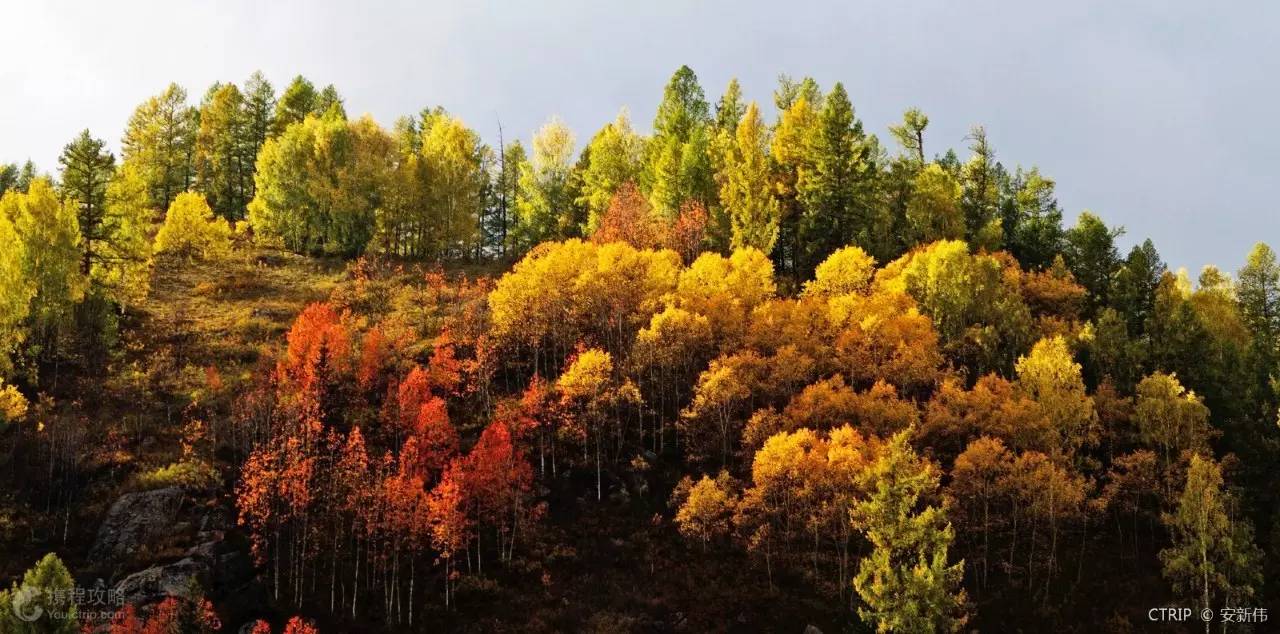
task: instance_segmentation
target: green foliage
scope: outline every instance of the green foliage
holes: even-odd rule
[[[259,239],[278,240],[291,250],[302,253],[325,253],[352,256],[363,252],[373,234],[381,187],[391,169],[392,145],[390,137],[369,119],[349,122],[342,118],[309,116],[301,124],[289,126],[280,136],[269,140],[262,148],[255,177],[256,196],[249,206],[249,220]]]
[[[872,549],[860,563],[853,585],[866,606],[858,609],[860,617],[874,626],[878,632],[958,632],[965,624],[966,594],[960,587],[964,566],[964,561],[948,564],[948,553],[955,534],[943,508],[929,502],[938,494],[939,477],[935,467],[915,454],[908,442],[910,432],[901,432],[891,439],[878,458],[861,476],[872,495],[854,505],[851,518],[854,526],[864,531]]]
[[[199,116],[195,110],[187,105],[187,92],[176,84],[171,84],[160,94],[152,97],[137,107],[130,119],[123,138],[122,162],[135,165],[146,186],[148,206],[153,209],[166,209],[175,196],[189,187],[193,180],[192,155],[196,140]]]
[[[94,269],[106,263],[108,256],[103,253],[104,243],[109,244],[114,236],[114,228],[107,221],[107,189],[115,168],[115,157],[107,150],[104,141],[91,137],[87,128],[65,147],[58,160],[62,168],[61,183],[62,195],[74,205],[77,213],[78,225],[82,235],[81,246],[82,253],[80,267],[82,275],[90,275]]]
[[[313,84],[301,75],[297,75],[285,89],[276,103],[272,125],[272,136],[280,136],[291,125],[303,122],[308,115],[320,115],[324,112],[319,110],[319,97]]]
[[[77,618],[77,607],[72,598],[74,580],[60,559],[54,553],[49,553],[23,575],[21,585],[15,582],[9,591],[0,591],[0,631],[15,634],[75,634],[81,631]]]
[[[588,215],[584,234],[589,235],[594,233],[618,188],[628,182],[639,183],[643,172],[644,140],[632,129],[628,113],[624,108],[615,120],[600,130],[591,141],[587,149],[588,163],[583,175],[583,187],[577,203],[587,208]]]
[[[199,128],[195,143],[194,164],[197,187],[210,202],[210,206],[221,216],[230,221],[242,220],[250,196],[255,156],[247,154],[252,149],[246,138],[247,119],[245,97],[234,83],[215,85],[206,96],[199,112]]]
[[[1165,514],[1164,521],[1173,535],[1173,544],[1160,552],[1164,575],[1180,595],[1197,602],[1200,608],[1217,612],[1216,608],[1222,606],[1234,607],[1247,604],[1261,584],[1262,579],[1257,563],[1261,555],[1253,541],[1253,532],[1248,520],[1241,516],[1231,495],[1224,491],[1221,468],[1211,459],[1196,455],[1191,458],[1184,489],[1173,513]]]
[[[1099,217],[1085,210],[1080,215],[1075,226],[1065,233],[1065,253],[1067,263],[1076,281],[1088,291],[1089,315],[1107,305],[1112,277],[1120,265],[1119,253],[1115,245],[1115,239],[1123,235],[1123,228],[1110,229]]]
[[[567,212],[571,207],[573,197],[569,184],[575,140],[574,135],[564,123],[557,118],[553,118],[533,136],[531,157],[519,166],[519,194],[515,204],[520,245],[527,249],[545,240],[575,235],[579,228],[574,226]]]

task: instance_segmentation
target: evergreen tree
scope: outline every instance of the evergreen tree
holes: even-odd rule
[[[0,591],[0,631],[15,634],[75,634],[81,631],[77,618],[77,606],[73,598],[74,580],[60,559],[54,553],[49,553],[23,575],[21,584],[15,583],[8,591]]]
[[[274,120],[275,97],[273,87],[260,72],[255,71],[247,80],[242,91],[244,101],[242,135],[238,144],[242,157],[239,162],[248,167],[251,176],[256,162],[257,156],[266,140],[270,135]],[[251,200],[254,195],[252,175],[246,184],[245,200]]]
[[[274,120],[272,124],[272,136],[280,136],[290,125],[302,122],[308,114],[314,114],[319,103],[319,97],[313,84],[301,75],[297,75],[286,88],[275,105]]]
[[[991,251],[997,250],[1002,245],[1004,238],[1002,225],[998,213],[1000,193],[1000,173],[996,164],[994,151],[989,144],[985,130],[982,126],[974,126],[967,138],[970,142],[971,158],[961,166],[961,207],[965,220],[967,238],[971,245]]]
[[[115,158],[105,147],[105,141],[91,137],[87,128],[65,147],[58,161],[62,168],[61,185],[64,198],[74,204],[77,211],[78,225],[82,236],[80,269],[82,275],[89,276],[95,267],[103,263],[105,249],[113,239],[112,228],[107,222],[107,187],[115,169]]]
[[[1138,246],[1133,247],[1122,265],[1113,277],[1109,297],[1110,305],[1125,316],[1130,335],[1136,336],[1144,332],[1145,326],[1154,309],[1156,288],[1167,269],[1152,241],[1148,239]]]
[[[654,136],[648,145],[645,174],[650,190],[650,200],[656,213],[668,219],[674,219],[685,201],[696,201],[706,206],[714,200],[714,182],[709,154],[709,137],[706,129],[711,120],[710,107],[694,72],[687,66],[681,66],[667,84],[653,124]]]
[[[861,122],[856,119],[852,105],[842,84],[838,82],[824,100],[809,145],[810,157],[807,168],[799,173],[796,185],[797,193],[804,210],[799,225],[799,243],[802,247],[799,265],[805,274],[837,249],[851,243],[870,250],[875,230],[871,225],[869,205],[871,196],[870,179],[875,167],[868,160],[866,141]]]
[[[862,476],[863,486],[872,492],[868,498],[855,504],[852,513],[853,526],[864,531],[872,550],[861,562],[853,584],[866,606],[857,610],[863,620],[874,625],[878,632],[957,632],[965,623],[966,595],[960,587],[964,566],[963,562],[948,564],[948,551],[954,539],[954,531],[942,508],[928,502],[937,496],[939,476],[933,464],[918,457],[909,445],[910,430],[895,434]]]
[[[1036,167],[1025,173],[1020,168],[1011,181],[1001,220],[1008,249],[1026,269],[1035,270],[1045,269],[1051,265],[1055,256],[1063,251],[1065,238],[1061,223],[1062,215],[1054,195],[1055,181],[1042,176]]]
[[[1107,305],[1112,278],[1120,265],[1119,253],[1115,245],[1115,239],[1123,235],[1123,228],[1111,229],[1097,216],[1088,211],[1083,211],[1074,226],[1065,233],[1065,259],[1076,281],[1087,290],[1087,315],[1091,316],[1100,308]]]

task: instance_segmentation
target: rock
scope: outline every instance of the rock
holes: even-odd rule
[[[191,557],[187,557],[176,562],[159,566],[154,566],[128,576],[119,582],[115,588],[117,595],[122,596],[127,603],[142,605],[158,602],[168,597],[187,597],[192,578],[203,585],[207,585],[210,569],[209,564]]]
[[[803,631],[803,634],[823,634],[821,629],[809,623]]]
[[[199,531],[204,532],[213,532],[215,531],[224,532],[233,527],[228,512],[222,508],[214,508],[203,515],[200,520],[199,527]]]
[[[137,552],[139,548],[163,536],[173,532],[173,524],[183,503],[184,493],[178,486],[154,490],[132,493],[122,496],[113,503],[100,529],[90,553],[91,561],[116,561],[128,558]]]

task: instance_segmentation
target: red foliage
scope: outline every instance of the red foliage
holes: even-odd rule
[[[319,634],[319,631],[311,621],[305,620],[299,616],[293,616],[287,623],[282,634]]]
[[[391,346],[380,328],[375,326],[366,333],[361,342],[360,356],[356,376],[359,385],[363,390],[368,391],[376,387],[379,380],[383,377],[391,359]]]
[[[429,382],[443,396],[455,396],[461,393],[463,382],[462,363],[457,359],[455,347],[450,332],[446,327],[436,340],[432,356],[429,362]]]
[[[627,182],[618,188],[591,239],[596,243],[625,242],[637,248],[654,248],[661,243],[663,228],[654,215],[650,204],[633,182]]]
[[[396,400],[397,409],[395,420],[389,421],[397,428],[406,432],[411,431],[423,406],[431,397],[431,385],[428,373],[421,366],[415,366],[399,385]]]
[[[708,214],[704,206],[696,201],[686,201],[681,207],[679,215],[674,223],[668,230],[665,242],[665,246],[677,252],[685,263],[691,263],[701,251],[705,236],[708,219]]]
[[[421,461],[420,466],[426,474],[439,474],[459,450],[459,438],[457,432],[450,422],[445,402],[439,398],[433,398],[421,407],[414,429],[416,440]]]

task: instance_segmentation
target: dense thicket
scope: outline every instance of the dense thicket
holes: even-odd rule
[[[547,583],[545,565],[518,558],[520,547],[538,548],[550,492],[574,485],[584,504],[670,491],[670,508],[654,521],[689,540],[692,558],[745,556],[762,587],[794,583],[878,631],[949,631],[1017,622],[1068,628],[1141,619],[1135,609],[1153,596],[1213,609],[1263,604],[1277,595],[1262,573],[1280,563],[1276,493],[1268,473],[1280,455],[1280,266],[1269,246],[1257,244],[1236,276],[1208,266],[1193,283],[1185,270],[1170,272],[1149,239],[1122,256],[1115,241],[1123,233],[1087,211],[1065,228],[1051,179],[1034,168],[1005,168],[982,127],[972,128],[966,155],[926,152],[928,116],[912,108],[889,131],[896,153],[864,129],[843,86],[780,78],[773,121],[732,82],[712,107],[690,68],[681,67],[666,87],[649,136],[636,132],[625,109],[578,150],[574,133],[553,117],[524,145],[488,146],[458,118],[434,107],[385,129],[369,118],[349,119],[337,91],[296,78],[276,101],[266,80],[215,85],[196,109],[176,85],[141,105],[129,123],[121,164],[86,131],[66,147],[57,185],[28,167],[1,169],[0,258],[0,374],[31,395],[42,383],[36,367],[74,352],[91,297],[118,313],[143,291],[152,252],[213,257],[226,252],[231,233],[301,253],[355,257],[352,284],[303,312],[269,361],[244,382],[220,443],[237,464],[238,517],[275,601],[355,621],[374,615],[388,623],[419,627],[431,593],[453,610],[459,586],[494,566]],[[513,261],[500,279],[451,280],[436,272],[406,285],[386,261]],[[0,422],[25,417],[24,394],[0,384]]]

